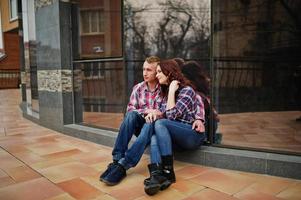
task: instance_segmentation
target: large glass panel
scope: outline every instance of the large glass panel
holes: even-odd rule
[[[76,112],[75,111],[76,122],[88,125],[112,129],[118,129],[123,118],[125,89],[124,70],[124,63],[121,61],[100,61],[98,62],[78,62],[74,64],[74,84]]]
[[[218,131],[222,134],[222,144],[227,145],[242,147],[289,152],[301,154],[301,81],[301,16],[300,12],[301,2],[286,0],[277,1],[263,0],[258,1],[240,0],[213,0],[213,45],[214,103],[220,114],[221,119]]]
[[[121,0],[78,0],[76,1],[72,1],[73,5],[72,13],[73,33],[73,54],[75,60],[81,59],[85,59],[111,57],[122,57],[122,40],[121,31],[122,27],[121,22]]]
[[[124,0],[124,29],[125,53],[127,66],[128,88],[128,95],[135,84],[143,80],[142,73],[142,67],[144,60],[147,56],[154,55],[158,56],[162,59],[179,57],[188,60],[196,60],[202,64],[207,69],[209,69],[210,22],[210,0],[191,0],[187,1],[179,0],[168,1],[164,0],[153,1],[147,0]]]

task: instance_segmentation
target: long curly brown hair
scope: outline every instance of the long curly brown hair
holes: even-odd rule
[[[180,89],[186,86],[188,86],[193,87],[189,80],[185,78],[185,77],[182,73],[176,61],[172,59],[167,59],[169,60],[164,60],[159,62],[159,65],[164,75],[166,75],[168,78],[168,85],[161,85],[161,89],[162,95],[163,97],[167,96],[170,83],[174,80],[180,81],[179,88]]]

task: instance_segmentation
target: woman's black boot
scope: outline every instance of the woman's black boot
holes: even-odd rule
[[[163,175],[162,166],[163,165],[159,164],[153,163],[154,164],[149,164],[148,167],[150,173],[150,177],[149,180],[150,181],[144,182],[145,186],[144,189],[146,194],[151,195],[157,194],[159,190],[161,190],[165,189],[170,186],[171,182]]]
[[[176,181],[176,179],[173,166],[173,157],[172,155],[169,155],[165,156],[161,156],[162,162],[163,173],[166,178],[172,183],[175,183]]]

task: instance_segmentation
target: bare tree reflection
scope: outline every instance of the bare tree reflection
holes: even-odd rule
[[[134,55],[126,55],[133,59],[141,59],[150,54],[155,54],[163,58],[173,57],[194,58],[207,57],[209,50],[209,39],[210,13],[208,1],[195,1],[195,3],[184,1],[160,1],[157,3],[147,4],[136,8],[131,0],[126,0],[124,8],[125,10],[125,33],[126,47],[132,51]]]

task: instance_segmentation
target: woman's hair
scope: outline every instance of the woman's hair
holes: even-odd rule
[[[202,93],[207,96],[209,95],[210,91],[210,79],[209,77],[205,71],[204,67],[203,67],[195,61],[189,61],[182,65],[181,70],[184,75],[191,83],[198,92]]]
[[[177,63],[174,59],[170,59],[168,60],[164,60],[159,63],[159,65],[163,74],[167,76],[168,80],[168,86],[164,85],[161,85],[162,91],[162,95],[165,96],[167,95],[168,87],[169,89],[169,84],[174,80],[176,80],[180,82],[179,87],[180,85],[180,88],[187,86],[192,86],[182,73]]]
[[[177,57],[173,59],[177,62],[177,63],[180,68],[180,70],[185,63],[185,60],[181,58]]]

